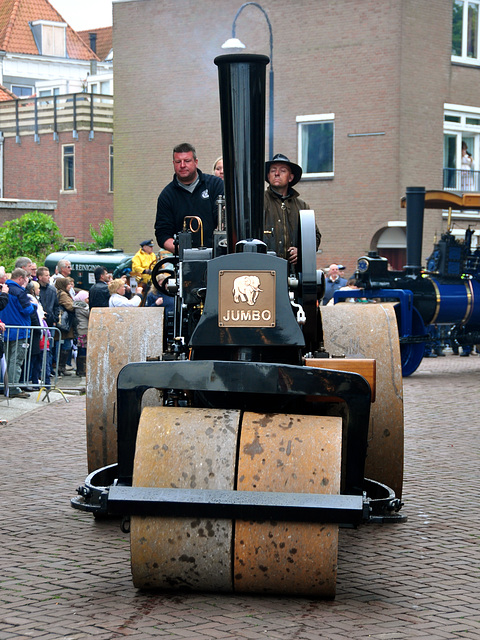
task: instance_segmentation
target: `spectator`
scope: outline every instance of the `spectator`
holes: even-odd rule
[[[61,335],[60,353],[58,371],[58,376],[66,376],[73,375],[71,371],[66,369],[68,358],[73,345],[72,341],[75,336],[75,330],[76,322],[74,310],[74,303],[70,293],[73,286],[68,278],[58,277],[55,281],[55,286],[57,290],[57,295],[60,308],[60,315],[64,309],[68,312],[69,322],[69,327],[68,331],[62,330]]]
[[[112,280],[108,285],[108,289],[110,293],[109,307],[138,307],[142,301],[142,297],[136,293],[130,300],[125,297],[125,283],[122,278]]]
[[[30,315],[35,311],[35,306],[28,297],[25,289],[29,276],[26,270],[19,268],[15,268],[12,273],[11,278],[5,281],[9,288],[8,303],[2,312],[2,321],[7,325],[21,327],[30,327]],[[22,368],[28,349],[29,328],[24,328],[8,329],[6,338],[7,342],[6,355],[10,397],[28,398],[29,394],[21,389],[18,385],[21,377]]]
[[[194,216],[201,219],[203,227],[203,246],[211,247],[213,243],[213,232],[217,226],[217,198],[224,193],[224,183],[220,178],[207,174],[202,173],[198,168],[198,160],[195,149],[190,143],[182,143],[173,149],[174,178],[161,192],[158,199],[155,226],[155,232],[158,245],[171,253],[175,252],[174,236],[183,229],[185,216]],[[199,247],[201,243],[201,233],[194,233],[193,246]]]
[[[329,266],[327,274],[325,293],[322,303],[323,305],[327,305],[330,300],[333,296],[334,292],[345,286],[347,284],[347,280],[339,276],[339,267],[337,263],[333,263]]]
[[[43,351],[40,346],[40,342],[42,337],[42,332],[38,330],[33,330],[30,339],[30,352],[31,362],[29,379],[33,385],[38,385],[42,380],[42,365]],[[26,290],[29,297],[36,307],[30,318],[30,324],[34,327],[41,327],[46,326],[44,317],[45,313],[39,298],[40,286],[38,282],[31,280],[26,286]],[[46,361],[45,384],[50,386],[50,373],[47,359]],[[25,389],[32,391],[36,389]]]
[[[134,276],[138,283],[142,285],[148,285],[151,279],[152,269],[156,262],[156,256],[153,250],[153,239],[145,240],[140,243],[140,248],[132,259],[132,266],[131,275]]]
[[[50,276],[49,269],[45,266],[40,266],[37,271],[37,276],[40,287],[39,297],[45,314],[46,326],[54,328],[57,326],[59,315],[59,306],[56,288],[50,284]],[[58,341],[58,333],[55,330],[53,337],[57,339],[48,343],[46,347],[52,346],[48,350],[48,364],[50,371],[54,371],[56,361]]]
[[[14,268],[21,268],[27,271],[28,276],[29,280],[32,278],[32,266],[33,264],[30,258],[26,257],[20,257],[15,261],[15,265]]]
[[[86,374],[86,367],[87,345],[89,315],[90,311],[88,304],[89,294],[87,291],[81,290],[75,295],[74,302],[74,306],[77,323],[77,347],[76,370],[76,375],[83,378]]]
[[[35,262],[32,262],[31,265],[30,269],[31,275],[31,280],[36,281],[38,281],[37,268],[37,266]]]
[[[50,284],[54,285],[57,278],[62,277],[67,278],[71,276],[71,269],[72,271],[71,262],[67,259],[62,259],[58,261],[56,266],[55,273],[50,279]]]
[[[99,266],[94,271],[95,283],[91,288],[89,294],[89,305],[90,309],[97,307],[108,307],[110,295],[108,288],[109,275],[107,271],[104,267]]]
[[[224,178],[223,161],[223,157],[221,156],[215,160],[213,167],[213,174],[223,180]]]

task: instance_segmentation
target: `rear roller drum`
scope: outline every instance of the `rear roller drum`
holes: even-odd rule
[[[149,356],[161,356],[163,349],[163,309],[158,307],[154,308],[126,308],[94,308],[90,314],[88,335],[86,393],[87,455],[89,473],[106,466],[117,462],[116,407],[116,380],[119,372],[128,362],[145,362]]]
[[[245,413],[242,422],[239,411],[163,407],[145,409],[142,413],[137,439],[133,486],[195,488],[252,491],[271,491],[301,493],[339,493],[341,458],[341,420],[334,417],[320,417]],[[249,522],[225,520],[136,516],[131,518],[131,549],[133,581],[137,588],[149,588],[253,592],[300,593],[317,597],[334,597],[335,591],[338,533],[338,526],[287,522]]]
[[[374,358],[376,362],[376,399],[371,408],[365,476],[382,483],[393,489],[397,498],[401,498],[403,481],[403,459],[404,445],[403,422],[403,395],[402,370],[397,326],[394,305],[389,303],[367,304],[340,303],[333,306],[323,306],[321,310],[326,351],[335,356]]]

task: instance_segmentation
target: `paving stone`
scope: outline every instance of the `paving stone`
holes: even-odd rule
[[[297,640],[372,638],[376,640],[444,639],[480,639],[479,573],[480,559],[480,511],[477,506],[480,493],[478,417],[480,413],[480,358],[457,358],[449,356],[424,362],[414,375],[404,380],[405,402],[405,472],[404,509],[409,521],[395,525],[370,525],[340,532],[337,596],[333,602],[299,598],[222,594],[150,594],[134,590],[130,575],[129,538],[119,530],[119,521],[96,521],[89,515],[71,510],[69,501],[86,476],[85,429],[85,398],[77,396],[40,406],[10,420],[0,428],[0,463],[2,471],[0,538],[2,549],[0,560],[0,640],[68,640],[167,637],[191,640],[250,638]]]

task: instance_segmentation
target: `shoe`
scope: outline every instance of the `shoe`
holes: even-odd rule
[[[66,370],[69,371],[73,370],[74,368],[73,366],[66,364],[65,367]]]
[[[9,398],[29,398],[30,396],[30,394],[26,392],[22,391],[18,393],[11,393],[9,396]]]
[[[28,386],[26,387],[24,387],[23,391],[28,392],[33,392],[37,391],[37,388]]]

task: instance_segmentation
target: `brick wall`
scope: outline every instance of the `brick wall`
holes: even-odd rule
[[[54,141],[51,134],[40,135],[40,143],[35,143],[33,135],[22,135],[20,144],[16,143],[13,137],[6,138],[4,142],[4,198],[12,198],[57,201],[57,207],[53,215],[63,235],[74,238],[78,241],[91,241],[89,229],[91,223],[98,229],[98,225],[107,218],[113,219],[113,194],[109,193],[109,146],[112,142],[112,135],[104,132],[95,132],[94,140],[89,141],[89,131],[78,131],[78,140],[74,140],[71,132],[60,132],[58,142]],[[76,192],[62,192],[62,147],[66,144],[75,146],[75,170]]]
[[[435,0],[435,11],[430,0],[399,0],[391,3],[374,0],[265,0],[262,4],[272,22],[275,81],[275,150],[297,160],[297,115],[335,113],[335,177],[331,180],[300,181],[297,189],[314,210],[323,236],[319,267],[334,261],[343,262],[351,273],[359,256],[372,248],[389,221],[406,219],[399,202],[407,186],[421,185],[429,189],[442,188],[443,144],[443,106],[453,93],[462,95],[462,86],[480,71],[453,69],[450,61],[451,43],[451,0]],[[221,148],[218,107],[217,69],[213,63],[215,56],[226,52],[219,47],[231,34],[232,21],[239,7],[238,0],[206,0],[200,4],[191,0],[185,2],[136,0],[114,4],[116,189],[115,198],[115,225],[117,241],[127,250],[135,249],[140,239],[152,235],[157,195],[172,178],[171,151],[175,144],[190,140],[197,148],[200,169],[209,172]],[[268,30],[264,15],[254,7],[245,7],[236,23],[236,34],[248,47],[247,52],[269,54]],[[441,232],[443,223],[440,212],[430,212],[425,216],[424,257],[430,253],[434,231]],[[469,90],[470,104],[480,106],[479,82]],[[358,133],[383,135],[351,136]]]

